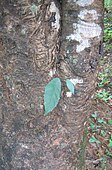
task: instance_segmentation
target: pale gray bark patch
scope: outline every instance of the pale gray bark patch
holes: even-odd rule
[[[94,1],[95,0],[77,0],[79,1],[74,0],[74,2],[75,2],[80,6],[87,6],[91,5]]]
[[[59,30],[60,26],[60,13],[58,8],[57,8],[55,3],[53,2],[51,2],[50,9],[49,9],[51,13],[54,13],[55,15],[55,20],[56,21],[52,22],[52,27],[56,29],[57,29],[57,32]]]
[[[75,87],[76,85],[77,84],[82,84],[84,80],[81,78],[77,77],[69,80],[74,84]]]
[[[85,10],[80,11],[80,12],[78,16],[79,18],[83,20],[87,20],[87,22],[89,18],[89,21],[93,20],[97,20],[98,19],[98,15],[96,10],[92,9],[92,10],[83,9]]]
[[[101,25],[96,24],[94,21],[98,19],[98,16],[97,11],[93,10],[82,10],[81,12],[80,10],[79,16],[78,14],[79,19],[78,23],[73,23],[73,28],[74,32],[68,36],[67,35],[66,39],[71,40],[75,40],[79,42],[79,43],[76,47],[76,52],[78,53],[91,46],[91,42],[94,37],[98,37],[99,38],[102,32],[102,30],[100,26]]]

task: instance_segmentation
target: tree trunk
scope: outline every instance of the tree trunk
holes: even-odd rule
[[[83,125],[86,125],[87,117],[93,112],[92,107],[92,99],[94,94],[97,71],[97,69],[99,58],[102,52],[103,18],[103,1],[97,0],[98,1],[93,0],[83,1],[84,0],[75,1],[65,0],[62,4],[62,8],[63,14],[62,21],[63,25],[62,32],[61,55],[65,61],[61,63],[60,68],[62,72],[63,78],[65,75],[70,79],[76,84],[76,88],[77,94],[72,97],[68,100],[65,96],[64,100],[66,104],[65,119],[68,124],[67,128],[71,134],[70,139],[75,149],[74,150],[75,157],[73,166],[76,167],[84,169],[83,165],[84,161],[84,149],[86,144],[83,144],[83,146],[80,146],[84,139],[83,133],[86,134],[86,127]],[[80,162],[77,162],[77,157],[79,155]],[[80,152],[78,153],[78,148],[80,148]]]
[[[0,24],[0,57],[1,61],[0,70],[1,85],[0,92],[1,96],[0,129],[1,144],[0,153],[0,170],[58,170],[75,170],[84,169],[84,154],[85,144],[83,144],[86,121],[88,114],[92,113],[91,100],[93,96],[95,87],[95,82],[99,57],[101,53],[102,34],[103,22],[103,1],[99,0],[77,0],[79,1],[69,0],[62,1],[61,6],[58,1],[48,0],[39,0],[37,1],[23,0],[18,1],[14,0],[5,0],[0,2]],[[57,77],[61,78],[62,84],[62,90],[61,99],[57,107],[46,117],[44,115],[43,97],[45,85],[53,78],[51,77]],[[76,93],[69,98],[65,84],[66,79],[71,79],[75,85]]]

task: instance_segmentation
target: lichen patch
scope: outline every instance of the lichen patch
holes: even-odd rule
[[[52,77],[53,77],[54,74],[55,76],[56,71],[55,67],[54,69],[51,69],[49,73],[49,76]]]
[[[76,49],[77,53],[81,52],[82,51],[86,48],[90,47],[91,44],[90,43],[88,39],[85,39],[84,41],[83,39],[79,45],[77,45]]]
[[[98,16],[97,11],[93,9],[91,10],[83,9],[85,10],[80,11],[79,15],[78,16],[80,19],[90,21],[90,22],[94,20],[97,20],[98,18]]]
[[[80,6],[87,6],[91,5],[94,1],[95,0],[77,0],[79,1],[74,0],[74,2],[75,2]]]
[[[51,2],[50,7],[49,9],[52,14],[55,14],[55,20],[56,21],[52,22],[52,27],[56,29],[57,29],[57,32],[59,30],[60,26],[60,14],[59,10],[56,6],[54,2]]]
[[[66,92],[66,96],[70,98],[71,96],[72,98],[72,92]]]
[[[79,43],[76,47],[76,52],[78,53],[82,51],[86,48],[90,47],[91,46],[91,42],[94,37],[100,37],[102,30],[100,26],[101,25],[99,25],[94,22],[86,22],[81,20],[80,19],[78,23],[73,23],[73,27],[74,31],[73,34],[71,34],[65,38],[69,40],[74,40],[79,42]]]
[[[74,29],[74,33],[77,34],[77,33],[81,35],[82,38],[90,38],[88,39],[93,38],[99,36],[100,36],[102,30],[100,26],[100,25],[97,24],[93,22],[87,22],[79,20],[78,24],[76,23],[73,24]]]
[[[82,84],[83,83],[83,79],[81,78],[79,79],[78,77],[74,79],[70,79],[70,80],[74,85],[75,86],[77,84]]]

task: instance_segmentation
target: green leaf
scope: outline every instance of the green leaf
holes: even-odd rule
[[[110,151],[106,149],[106,155],[110,157],[112,157],[112,152],[110,152]]]
[[[91,122],[90,125],[90,127],[93,131],[96,127],[95,124]]]
[[[104,135],[105,137],[107,133],[103,130],[102,129],[100,134],[102,134],[100,135],[104,137]]]
[[[97,115],[96,111],[95,113],[91,114],[91,117],[96,119],[98,115]]]
[[[102,120],[103,119],[98,119],[98,123],[101,123],[106,124],[106,121]]]
[[[59,78],[55,78],[49,82],[46,86],[45,89],[44,100],[45,114],[46,115],[54,109],[57,105],[59,101],[61,93],[61,82]]]
[[[31,4],[33,5],[30,7],[30,9],[33,15],[35,15],[36,13],[36,16],[39,9],[35,4]]]
[[[95,143],[100,144],[101,142],[93,136],[89,139],[90,144],[91,143]]]
[[[105,168],[106,164],[106,159],[104,158],[102,158],[101,163],[101,167],[104,168]]]
[[[66,84],[71,93],[74,94],[74,86],[72,82],[68,79],[66,80]]]
[[[112,125],[112,120],[108,120],[108,124],[111,125]]]
[[[108,146],[111,148],[112,148],[112,139],[110,139],[109,142]]]

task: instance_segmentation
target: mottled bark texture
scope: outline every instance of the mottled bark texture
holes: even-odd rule
[[[66,0],[62,1],[62,9],[60,6],[59,1],[54,0],[0,0],[0,58],[1,62],[0,67],[0,78],[1,82],[0,93],[1,97],[0,114],[0,170],[79,170],[80,144],[84,127],[84,123],[88,113],[92,112],[91,105],[91,98],[94,91],[94,86],[96,75],[96,70],[99,58],[99,47],[102,40],[102,26],[103,2],[100,0]],[[54,72],[55,73],[54,77],[57,76],[61,78],[63,83],[62,88],[62,94],[60,102],[56,109],[46,117],[43,115],[44,111],[43,104],[43,94],[45,86],[51,78]],[[67,90],[65,86],[65,79],[70,77],[76,86],[77,93],[70,98],[69,99],[66,95]],[[62,18],[60,22],[60,17]]]
[[[62,78],[63,74],[72,79],[76,83],[76,90],[78,91],[75,96],[74,96],[68,100],[67,98],[64,99],[66,104],[66,120],[69,125],[68,128],[72,133],[71,138],[75,149],[76,146],[76,151],[74,148],[74,153],[76,153],[75,158],[77,157],[78,153],[78,148],[83,136],[82,134],[84,130],[84,123],[86,126],[86,120],[88,116],[92,113],[92,105],[91,101],[94,93],[98,62],[101,54],[101,49],[103,30],[103,0],[66,0],[62,2],[62,12],[63,10],[62,21],[63,25],[62,30],[61,57],[62,55],[64,62],[61,63],[60,69],[62,72]],[[77,165],[77,159],[74,165],[75,169],[79,169],[78,165]],[[82,165],[83,159],[79,153],[79,155],[82,162],[78,163]],[[83,169],[85,167],[80,167]],[[80,152],[83,153],[83,151]]]

